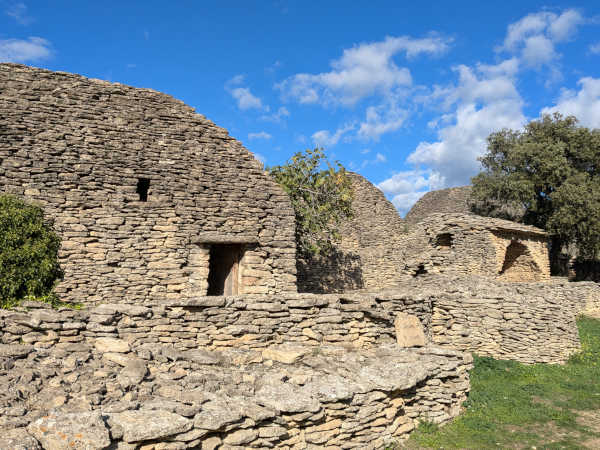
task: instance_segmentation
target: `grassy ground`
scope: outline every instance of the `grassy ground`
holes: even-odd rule
[[[565,366],[537,364],[529,365],[480,357],[475,357],[475,367],[471,373],[471,392],[462,416],[448,425],[441,427],[426,423],[421,425],[401,448],[450,448],[473,449],[502,448],[572,449],[583,448],[600,449],[600,320],[583,317],[578,320],[582,349],[580,354],[573,356]]]

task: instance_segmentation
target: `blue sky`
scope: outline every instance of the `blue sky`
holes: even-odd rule
[[[10,61],[158,90],[174,96],[226,129],[268,165],[281,164],[297,151],[322,145],[329,156],[378,185],[403,214],[427,190],[466,184],[478,170],[477,158],[485,151],[485,136],[504,127],[516,129],[545,112],[557,111],[576,115],[584,126],[600,128],[600,1],[560,2],[515,1],[413,2],[385,1],[294,1],[290,0],[210,2],[190,1],[111,1],[97,2],[0,0],[0,61]]]

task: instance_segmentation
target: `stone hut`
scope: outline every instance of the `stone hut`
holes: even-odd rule
[[[445,273],[477,275],[495,278],[502,281],[519,282],[545,281],[550,278],[549,248],[548,250],[549,235],[541,229],[505,220],[464,214],[432,214],[416,225],[408,238],[404,249],[406,265],[405,270],[415,276],[424,273]]]
[[[471,186],[462,186],[432,191],[425,193],[415,204],[406,215],[405,219],[408,223],[413,224],[417,223],[424,219],[431,214],[440,213],[454,213],[471,214],[469,202],[470,195],[472,190]]]
[[[192,108],[169,96],[155,91],[13,64],[0,64],[0,185],[2,192],[16,195],[41,204],[62,239],[60,258],[66,276],[56,290],[63,300],[92,304],[103,302],[143,303],[163,299],[184,299],[202,295],[269,294],[296,290],[294,214],[287,195],[263,170],[261,164],[237,141]]]
[[[349,172],[354,193],[352,208],[354,216],[340,226],[341,241],[335,246],[333,254],[326,258],[314,258],[309,261],[298,260],[298,289],[302,292],[341,292],[360,289],[378,290],[396,284],[401,275],[400,271],[403,266],[402,254],[398,250],[407,234],[407,227],[394,206],[385,197],[383,192],[359,174]]]

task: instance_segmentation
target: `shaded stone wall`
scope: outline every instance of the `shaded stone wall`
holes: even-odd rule
[[[383,192],[359,174],[349,172],[354,192],[354,198],[352,206],[353,218],[342,224],[340,228],[341,240],[335,247],[333,254],[326,258],[320,257],[311,258],[309,261],[299,260],[297,264],[298,270],[298,289],[302,292],[332,293],[363,289],[374,290],[395,285],[401,275],[402,263],[402,255],[398,251],[407,232],[407,227],[395,208],[385,197]]]
[[[415,275],[422,273],[447,273],[481,275],[506,281],[521,282],[550,280],[550,266],[548,250],[548,235],[540,229],[503,220],[460,214],[432,214],[415,226],[405,240],[405,245],[402,250],[405,264],[404,273]]]
[[[241,256],[237,273],[238,293],[274,293],[295,290],[294,214],[286,194],[264,172],[260,163],[237,141],[193,109],[165,94],[60,72],[53,72],[12,64],[0,64],[0,187],[3,192],[17,195],[41,204],[63,240],[59,258],[66,277],[56,290],[63,300],[94,304],[107,297],[133,303],[206,295],[210,248],[216,245],[239,245]]]

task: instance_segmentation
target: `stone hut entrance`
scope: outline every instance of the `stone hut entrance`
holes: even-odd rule
[[[240,277],[239,270],[239,264],[244,250],[244,246],[239,244],[227,244],[225,245],[210,245],[209,256],[209,264],[208,287],[207,295],[211,296],[230,295],[237,295],[239,292],[239,281]]]
[[[528,248],[523,244],[517,241],[512,241],[506,250],[505,256],[502,268],[499,274],[500,278],[510,281],[533,281],[538,280],[541,276],[541,271],[532,256]]]

